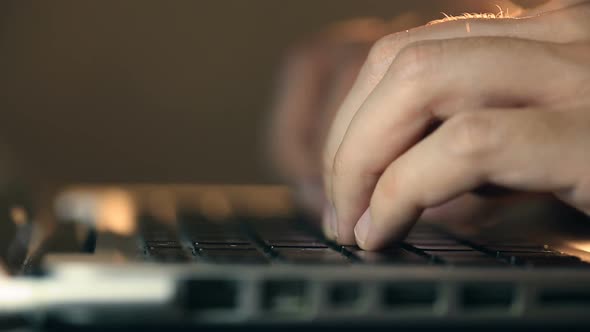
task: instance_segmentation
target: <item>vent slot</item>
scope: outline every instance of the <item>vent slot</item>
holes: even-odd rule
[[[509,309],[514,301],[515,294],[515,290],[513,285],[509,283],[479,283],[477,284],[469,284],[462,286],[460,294],[460,301],[462,306],[465,311],[474,311],[490,309]]]
[[[194,311],[221,310],[230,310],[235,308],[237,304],[238,286],[236,281],[219,279],[192,279],[180,281],[177,290],[176,297],[177,301],[183,308]]]
[[[590,290],[587,288],[583,289],[548,289],[540,290],[538,296],[538,301],[541,306],[549,306],[553,307],[558,306],[583,306],[590,307]]]
[[[329,303],[333,308],[340,309],[348,309],[353,307],[357,305],[359,301],[361,293],[360,284],[353,282],[338,282],[331,285],[328,289],[328,299]]]
[[[437,291],[434,283],[392,283],[390,284],[386,284],[383,289],[383,305],[388,308],[404,309],[409,308],[421,308],[433,306],[436,300]]]
[[[307,289],[307,283],[305,280],[293,279],[291,280],[267,280],[262,285],[262,305],[265,310],[280,314],[303,314],[310,308],[310,301]]]

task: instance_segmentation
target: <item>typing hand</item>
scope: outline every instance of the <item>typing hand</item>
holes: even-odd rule
[[[425,209],[439,206],[487,184],[493,184],[521,191],[550,194],[586,213],[590,213],[590,147],[590,2],[537,16],[518,19],[469,19],[444,22],[386,36],[374,45],[353,87],[335,116],[326,140],[323,178],[329,202],[325,219],[331,236],[341,243],[356,243],[364,249],[377,249],[402,238]],[[433,123],[443,122],[431,135],[427,134]]]

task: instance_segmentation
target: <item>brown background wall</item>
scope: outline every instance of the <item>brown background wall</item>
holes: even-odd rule
[[[121,0],[82,1],[78,0],[30,1],[0,1],[0,130],[5,143],[27,155],[28,163],[57,176],[83,181],[116,180],[141,181],[268,182],[273,180],[261,166],[259,143],[262,120],[269,106],[274,74],[283,50],[291,43],[328,23],[357,16],[379,16],[388,18],[409,10],[418,10],[428,19],[441,17],[440,11],[457,13],[442,1],[349,0],[247,0],[172,1]],[[471,7],[480,1],[468,1]],[[472,10],[467,6],[459,12]]]

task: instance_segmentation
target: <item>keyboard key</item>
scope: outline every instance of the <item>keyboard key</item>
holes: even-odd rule
[[[445,260],[446,263],[457,266],[465,266],[486,267],[505,266],[507,267],[511,265],[507,262],[491,258],[487,258],[475,259],[457,259]]]
[[[425,251],[428,253],[433,255],[447,263],[454,265],[486,266],[490,266],[507,265],[508,262],[498,259],[495,257],[481,252],[479,251],[474,250],[470,251]]]
[[[452,245],[456,245],[460,244],[459,242],[453,239],[441,238],[420,239],[416,239],[408,238],[409,239],[405,239],[405,242],[415,246],[421,245],[424,246],[430,246],[435,245],[440,246],[447,245],[451,246]]]
[[[590,267],[590,265],[580,260],[579,258],[571,256],[566,256],[562,257],[549,257],[529,259],[525,260],[525,265],[529,266],[540,267]]]
[[[311,241],[299,241],[295,240],[291,241],[281,240],[266,240],[265,242],[270,246],[274,248],[328,248],[326,243],[313,240]]]
[[[542,267],[547,266],[557,266],[561,267],[568,266],[584,266],[589,265],[581,261],[578,257],[567,255],[561,254],[556,252],[552,252],[546,253],[533,252],[523,253],[520,252],[516,253],[510,253],[509,259],[513,264]]]
[[[151,258],[159,262],[170,262],[168,263],[177,262],[184,262],[189,260],[189,258],[185,251],[180,248],[166,248],[152,247],[148,249],[148,253]]]
[[[465,245],[459,244],[424,244],[408,243],[415,247],[422,250],[439,251],[466,251],[473,250],[473,248]]]
[[[492,256],[491,256],[484,253],[480,251],[473,249],[468,249],[470,250],[456,251],[435,251],[425,250],[425,253],[445,258],[448,257],[471,257],[482,256],[494,258],[496,257]]]
[[[173,241],[167,240],[165,241],[146,241],[146,246],[152,248],[181,248],[181,244],[177,241]]]
[[[524,253],[528,252],[533,253],[537,252],[541,253],[548,252],[554,252],[548,246],[540,245],[520,245],[522,246],[514,245],[494,245],[490,246],[485,246],[485,248],[491,250],[499,252],[520,252]]]
[[[238,240],[230,238],[228,239],[218,238],[220,239],[205,240],[201,240],[193,242],[194,246],[212,245],[222,245],[226,246],[233,245],[249,245],[253,243],[249,240]]]
[[[201,242],[197,242],[193,245],[198,249],[253,249],[257,248],[253,244],[249,242],[235,243],[230,242],[228,243],[215,243]]]
[[[220,232],[218,233],[194,233],[189,235],[189,239],[194,242],[203,243],[249,243],[250,239],[247,234],[229,233]]]
[[[433,263],[433,261],[427,257],[422,256],[410,251],[400,248],[391,248],[381,251],[375,252],[362,250],[357,247],[345,246],[346,250],[350,251],[364,263],[373,264],[400,264],[404,265],[409,264],[426,264]]]
[[[470,238],[469,240],[474,243],[484,246],[488,247],[501,246],[507,247],[530,248],[535,248],[544,247],[546,244],[524,239],[517,240],[513,239],[508,239],[504,240],[500,239],[474,239]]]
[[[264,254],[256,249],[202,249],[197,251],[198,256],[204,259],[209,262],[225,264],[267,263],[268,261]]]

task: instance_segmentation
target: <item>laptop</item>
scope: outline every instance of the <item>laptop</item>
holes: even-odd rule
[[[13,237],[6,241],[3,256],[4,275],[0,281],[0,323],[1,327],[30,327],[53,330],[83,327],[156,329],[167,328],[193,329],[197,328],[272,329],[286,327],[413,329],[503,328],[550,329],[557,327],[587,328],[590,324],[590,224],[587,216],[551,202],[535,211],[526,205],[498,214],[500,220],[477,231],[465,232],[442,224],[418,222],[405,240],[379,252],[362,251],[358,247],[339,245],[323,237],[317,220],[300,212],[287,188],[279,186],[177,185],[140,185],[78,186],[65,189],[55,198],[51,213],[40,213],[45,219],[27,214],[27,210],[10,209],[4,218],[10,220]]]

